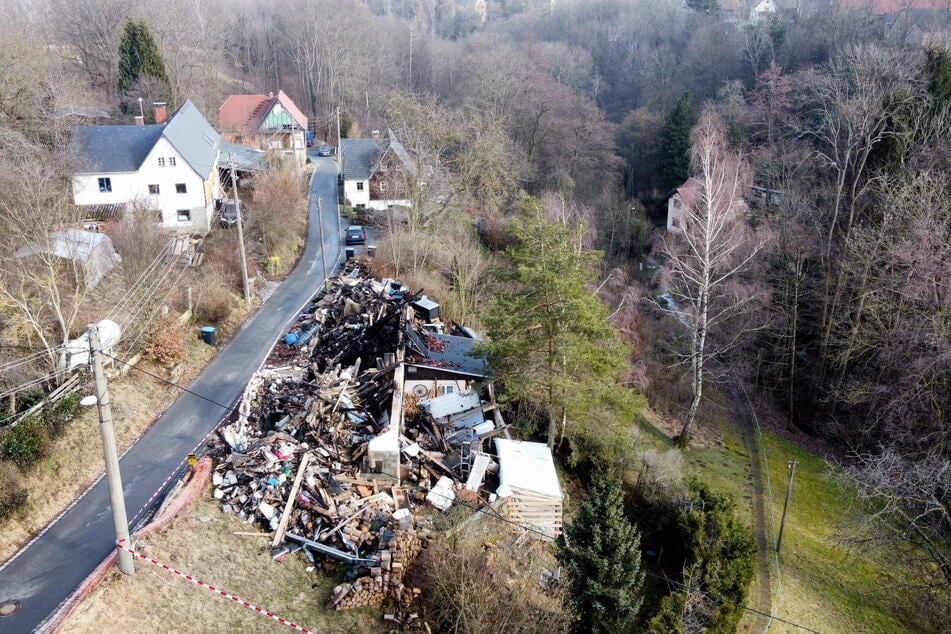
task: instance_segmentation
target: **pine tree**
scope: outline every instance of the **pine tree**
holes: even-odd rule
[[[141,78],[150,77],[159,81],[167,88],[169,83],[164,63],[156,42],[150,30],[144,21],[135,22],[128,18],[125,23],[119,48],[118,75],[117,88],[120,95],[126,94]]]
[[[579,616],[579,629],[584,632],[605,633],[629,631],[643,601],[642,587],[644,578],[640,556],[640,534],[624,515],[622,492],[619,479],[613,474],[598,474],[588,498],[581,503],[577,516],[565,526],[564,535],[558,542],[558,556],[570,576],[573,603]]]
[[[665,193],[682,184],[688,178],[689,170],[690,132],[697,119],[696,112],[691,95],[685,92],[680,98],[675,106],[666,119],[661,131],[661,141],[659,163],[659,175],[661,186]]]
[[[581,241],[585,226],[548,221],[545,211],[533,198],[524,205],[518,227],[518,244],[507,253],[510,266],[498,275],[504,287],[489,304],[483,317],[489,338],[482,350],[510,399],[519,401],[548,422],[548,445],[554,447],[560,435],[568,438],[577,460],[622,438],[616,421],[630,421],[637,406],[629,391],[617,385],[619,375],[626,366],[627,347],[621,342],[618,333],[606,322],[607,309],[587,286],[593,279],[593,268],[601,253],[582,250]]]

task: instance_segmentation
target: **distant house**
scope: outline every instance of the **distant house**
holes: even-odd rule
[[[760,0],[759,2],[755,2],[750,9],[749,22],[754,25],[758,24],[762,21],[771,17],[777,15],[777,6],[773,0]]]
[[[694,204],[701,187],[701,181],[694,177],[690,177],[684,184],[674,190],[668,201],[667,225],[667,231],[672,233],[683,232],[685,213],[687,207]]]
[[[269,157],[289,161],[300,169],[306,164],[307,156],[306,135],[308,120],[286,93],[280,91],[276,94],[230,95],[219,109],[219,128],[226,142],[245,145],[264,151]]]
[[[130,206],[136,202],[158,211],[163,225],[180,232],[201,233],[208,231],[215,198],[221,197],[217,165],[219,155],[220,137],[194,105],[187,100],[166,122],[163,107],[156,110],[156,124],[76,126],[71,129],[71,144],[74,162],[73,194],[75,204],[92,208],[107,206]]]
[[[371,138],[342,139],[340,143],[340,176],[344,184],[344,196],[353,207],[385,210],[391,206],[409,206],[410,202],[407,198],[403,186],[406,171],[412,176],[417,173],[416,165],[403,146],[396,138],[392,130],[387,130],[386,136],[381,137],[378,131],[374,131]]]
[[[27,245],[15,252],[14,258],[27,258],[44,255],[74,262],[81,268],[83,281],[87,288],[94,289],[101,281],[121,260],[120,256],[115,252],[111,241],[107,234],[73,229],[51,232],[44,243]]]

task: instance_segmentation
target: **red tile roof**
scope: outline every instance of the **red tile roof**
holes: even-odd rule
[[[270,95],[230,95],[219,109],[219,130],[250,132],[258,130],[261,122],[271,110],[275,103],[281,103],[298,125],[307,130],[307,117],[301,112],[290,98],[281,89],[276,96]]]

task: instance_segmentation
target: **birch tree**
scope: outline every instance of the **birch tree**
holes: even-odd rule
[[[686,358],[691,374],[692,397],[679,439],[681,446],[685,447],[695,423],[703,394],[704,382],[710,361],[729,346],[729,342],[712,347],[709,334],[738,311],[751,298],[734,296],[729,285],[748,265],[761,246],[746,240],[743,194],[746,186],[746,167],[741,157],[727,146],[726,131],[718,115],[711,109],[706,109],[692,134],[691,160],[694,177],[693,194],[686,197],[682,232],[665,237],[662,250],[668,261],[669,290],[675,302],[669,307],[688,328],[690,343]]]

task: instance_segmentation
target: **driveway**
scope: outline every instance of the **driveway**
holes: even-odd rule
[[[337,208],[336,163],[330,158],[315,158],[316,171],[311,181],[308,235],[303,256],[292,273],[187,388],[193,393],[183,392],[141,439],[122,456],[120,463],[126,505],[130,519],[138,517],[132,528],[148,515],[146,507],[157,502],[155,493],[164,485],[186,457],[208,435],[225,413],[219,404],[231,405],[238,399],[251,374],[260,366],[276,339],[323,282],[324,263],[331,274],[342,256],[341,228]],[[115,547],[108,491],[104,479],[100,479],[66,512],[0,569],[0,602],[17,601],[20,607],[15,613],[0,617],[0,632],[28,632],[36,630]],[[323,230],[322,245],[318,223],[318,200]]]

